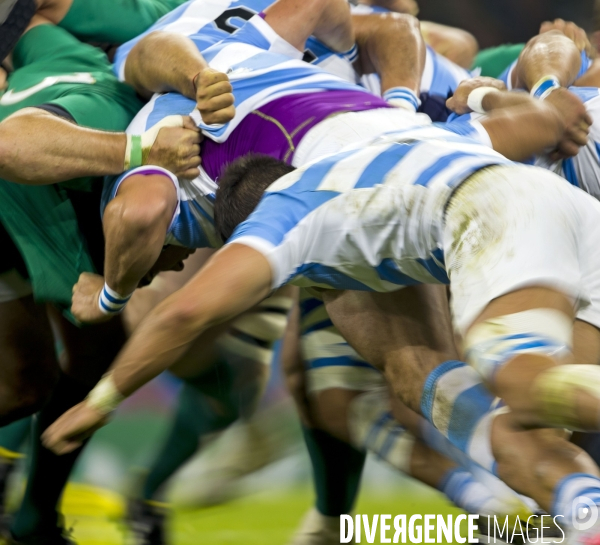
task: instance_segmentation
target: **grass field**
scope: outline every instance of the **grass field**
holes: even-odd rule
[[[176,511],[171,526],[172,545],[285,545],[312,502],[312,493],[308,487],[289,490],[252,494],[224,505],[195,511]],[[123,501],[118,495],[79,485],[72,485],[68,489],[63,506],[67,519],[67,526],[73,528],[73,536],[80,545],[125,545],[129,543],[126,530],[121,522],[124,508]],[[460,513],[458,509],[453,508],[436,492],[423,489],[416,492],[378,494],[376,490],[365,490],[355,512],[363,514],[395,514]]]

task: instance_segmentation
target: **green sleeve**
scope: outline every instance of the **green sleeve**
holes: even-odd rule
[[[145,31],[164,15],[183,4],[186,0],[73,0],[72,7],[59,25],[79,38],[86,41],[106,42],[116,44],[121,44],[134,38]]]
[[[498,78],[519,56],[526,44],[509,44],[481,50],[476,58],[473,69],[481,68],[481,76]]]

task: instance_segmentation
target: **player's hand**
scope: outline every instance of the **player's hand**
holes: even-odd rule
[[[471,92],[476,89],[482,87],[493,87],[501,91],[506,91],[506,86],[502,81],[489,77],[476,77],[464,81],[460,83],[452,97],[447,100],[446,105],[449,109],[460,115],[472,112],[467,103],[468,99]]]
[[[205,124],[223,124],[233,119],[235,112],[233,90],[228,77],[225,73],[210,68],[206,68],[197,75],[194,80],[194,84],[196,91],[197,108]]]
[[[81,323],[101,323],[109,320],[112,316],[101,312],[99,305],[99,300],[100,294],[104,286],[104,277],[96,274],[84,272],[80,276],[77,283],[73,286],[73,290],[71,311],[74,317]]]
[[[591,58],[595,58],[597,54],[596,51],[591,44],[588,38],[586,31],[572,22],[569,22],[562,19],[556,19],[553,21],[547,21],[541,24],[539,35],[551,31],[559,31],[575,43],[575,44],[580,51],[585,51]]]
[[[144,163],[163,167],[182,179],[194,179],[199,175],[200,155],[200,144],[203,137],[192,118],[188,116],[183,116],[183,127],[164,127],[160,129],[147,157]]]
[[[95,409],[87,406],[86,402],[83,401],[66,412],[47,428],[42,435],[42,441],[45,447],[49,449],[58,455],[66,454],[71,452],[82,446],[83,442],[87,439],[97,430],[106,424],[108,420],[106,416],[100,413]]]
[[[587,144],[590,126],[592,125],[592,120],[581,100],[574,94],[563,88],[559,88],[552,92],[545,100],[545,101],[553,106],[559,115],[564,125],[564,129],[563,136],[551,158],[556,160],[577,155],[580,147]]]

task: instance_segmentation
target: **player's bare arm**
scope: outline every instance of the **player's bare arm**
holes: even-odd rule
[[[355,43],[351,17],[348,3],[344,0],[280,0],[265,10],[265,20],[280,36],[300,51],[303,51],[306,40],[312,35],[335,51],[344,52],[350,50]]]
[[[531,90],[543,77],[554,76],[562,86],[567,87],[573,84],[581,67],[581,54],[575,42],[570,39],[557,29],[539,35],[530,40],[520,56],[517,65],[512,73],[513,87]]]
[[[126,134],[99,131],[79,126],[44,110],[36,108],[26,108],[9,117],[0,123],[0,176],[4,179],[18,183],[33,185],[45,185],[80,177],[119,174],[131,166],[131,149]],[[143,136],[137,165],[152,164],[163,167],[183,177],[196,177],[199,158],[192,153],[200,138],[198,130],[190,119],[180,120],[168,124],[147,136],[145,158]]]
[[[104,276],[83,272],[73,290],[72,312],[77,319],[85,323],[104,321],[116,315],[101,311],[99,298],[105,282],[116,293],[127,295],[132,293],[157,261],[163,248],[167,231],[177,203],[177,192],[171,180],[164,175],[133,175],[123,181],[116,196],[106,207],[103,217],[103,227],[105,238],[105,265]]]
[[[357,62],[360,70],[364,74],[376,72],[380,76],[382,93],[393,87],[407,87],[418,95],[425,62],[425,56],[426,52],[425,43],[421,35],[419,21],[412,16],[395,13],[380,14],[353,15],[352,19],[360,52],[359,58]],[[400,50],[404,53],[398,56]]]
[[[120,400],[129,395],[176,362],[185,351],[189,343],[208,328],[232,318],[256,304],[269,294],[271,287],[271,265],[261,253],[244,245],[233,244],[220,250],[196,276],[152,311],[141,324],[115,361],[109,374],[98,387],[106,389],[107,380],[111,391],[109,396],[113,401]],[[106,398],[98,404],[92,400],[97,396],[91,394],[88,399],[67,412],[48,429],[44,437],[45,444],[55,452],[62,454],[69,452],[80,446],[81,442],[106,421],[107,414],[115,408],[105,404]]]

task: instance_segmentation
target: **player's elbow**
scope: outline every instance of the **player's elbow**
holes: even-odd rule
[[[163,196],[149,194],[146,199],[133,201],[125,198],[115,198],[105,209],[103,220],[105,231],[114,228],[127,233],[134,238],[141,244],[159,230],[161,231],[163,236],[173,214],[173,206],[169,199]]]

